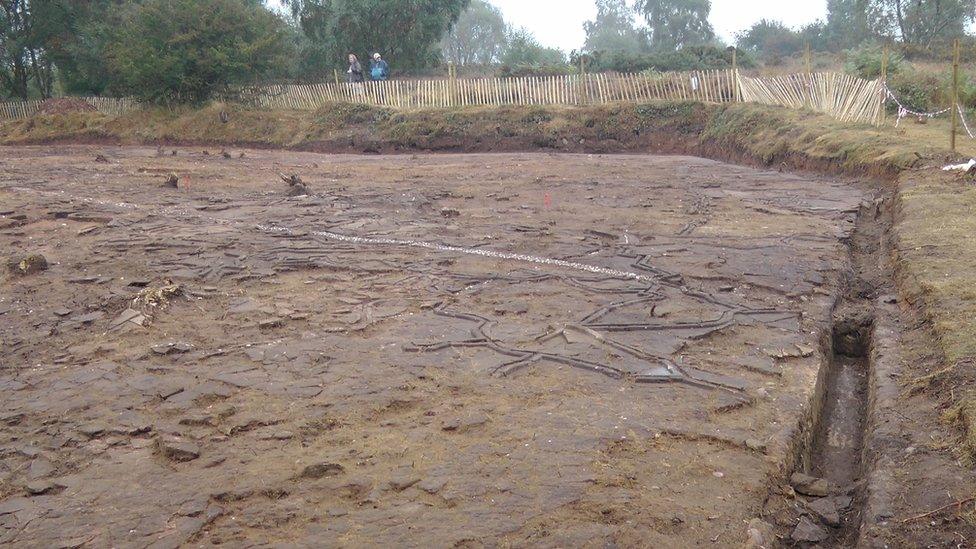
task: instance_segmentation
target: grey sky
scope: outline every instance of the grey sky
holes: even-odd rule
[[[507,21],[517,26],[522,26],[532,31],[543,45],[558,47],[566,51],[580,48],[586,36],[582,28],[584,22],[595,17],[596,12],[594,0],[487,0],[503,11]],[[826,0],[712,0],[711,23],[720,37],[727,42],[732,43],[736,34],[763,18],[779,20],[790,26],[800,26],[824,17],[826,13]]]
[[[567,53],[582,46],[585,36],[582,26],[584,22],[595,17],[596,12],[594,0],[487,0],[502,10],[508,22],[531,30],[543,45],[561,48]],[[736,34],[763,18],[778,20],[794,27],[803,25],[824,17],[826,13],[826,0],[712,0],[711,22],[718,35],[727,42],[732,43]],[[270,5],[280,7],[282,0],[267,0]]]

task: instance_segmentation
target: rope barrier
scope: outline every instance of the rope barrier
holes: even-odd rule
[[[923,117],[934,118],[942,115],[950,111],[952,108],[946,108],[939,111],[931,112],[923,112],[915,111],[907,107],[901,102],[898,99],[885,83],[883,87],[889,99],[895,103],[899,108],[899,112],[903,111],[907,114]]]
[[[926,117],[931,119],[947,113],[951,111],[951,107],[932,112],[919,112],[908,108],[900,101],[888,87],[886,83],[882,83],[883,89],[889,99],[897,105],[898,109],[898,113],[895,127],[898,127],[902,119],[910,115],[918,117]],[[973,133],[964,114],[964,111],[961,105],[957,104],[956,106],[965,130],[970,139],[976,139],[976,134]]]
[[[909,108],[902,103],[895,95],[886,83],[882,83],[883,90],[889,100],[897,104],[898,110],[895,127],[899,127],[901,120],[911,115],[920,118],[925,117],[931,119],[942,115],[946,113],[950,112],[951,108],[946,108],[939,111],[931,112],[920,112]]]
[[[971,139],[976,139],[976,137],[971,130],[969,125],[964,114],[964,112],[961,106],[957,104],[957,108],[965,130],[970,138]]]

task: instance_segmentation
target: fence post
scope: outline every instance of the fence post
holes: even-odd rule
[[[882,87],[880,124],[883,126],[886,122],[886,111],[885,106],[887,98],[886,85],[889,60],[889,44],[886,42],[883,48],[883,52],[881,70],[881,83]]]
[[[448,65],[449,88],[448,93],[450,106],[454,106],[456,104],[457,90],[456,70],[455,66],[453,62],[449,62]]]
[[[737,61],[737,47],[732,46],[732,62],[733,84],[733,102],[740,102],[740,98],[739,75]]]
[[[340,83],[338,70],[334,68],[334,76],[336,85],[338,85]]]
[[[585,56],[581,51],[580,56],[580,86],[579,101],[581,105],[586,105],[588,102],[588,89],[586,79]]]
[[[952,80],[953,84],[952,99],[952,106],[950,114],[951,118],[951,124],[950,147],[952,151],[956,151],[957,118],[959,114],[959,97],[958,93],[960,54],[960,40],[956,39],[954,43],[953,70]]]
[[[810,43],[806,41],[805,48],[805,56],[806,80],[804,88],[804,107],[809,108],[812,103],[811,99],[812,91],[811,87],[812,85],[812,57]]]

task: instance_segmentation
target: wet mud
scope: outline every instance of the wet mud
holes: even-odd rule
[[[835,305],[850,288],[850,241],[866,191],[849,182],[745,168],[692,157],[520,154],[369,157],[266,151],[230,151],[231,158],[188,148],[164,155],[151,148],[77,147],[0,148],[0,245],[11,256],[43,254],[50,268],[26,277],[4,274],[0,288],[2,435],[0,538],[7,543],[72,546],[293,543],[300,545],[730,545],[744,541],[746,522],[761,515],[771,485],[788,476],[795,441],[815,399],[821,366],[832,362],[841,396],[864,384],[862,357],[824,351],[820,338],[835,325]],[[824,432],[819,462],[826,476],[852,451],[863,414]],[[293,197],[281,176],[298,175],[309,193]],[[852,406],[837,399],[834,411]]]

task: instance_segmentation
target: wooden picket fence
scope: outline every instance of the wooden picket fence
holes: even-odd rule
[[[517,105],[575,105],[662,100],[682,100],[721,103],[736,101],[735,75],[730,69],[684,73],[636,74],[599,74],[501,78],[371,81],[360,83],[332,83],[272,86],[251,90],[244,94],[245,100],[261,107],[291,109],[314,109],[331,102],[349,102],[396,108],[434,108],[481,105],[488,106]]]
[[[92,105],[97,111],[108,115],[117,116],[138,107],[138,102],[134,99],[126,98],[84,97],[80,98]],[[24,101],[0,102],[0,120],[11,120],[31,117],[40,110],[45,100],[30,100]]]
[[[883,85],[880,80],[869,81],[849,75],[838,73],[804,73],[779,77],[765,78],[752,78],[740,75],[739,82],[743,101],[771,105],[783,106],[795,109],[807,109],[826,114],[845,122],[881,124],[885,97]]]
[[[519,105],[590,105],[628,102],[635,103],[659,100],[717,103],[748,102],[818,111],[847,122],[880,124],[883,110],[883,87],[880,81],[869,81],[838,73],[799,74],[776,77],[747,77],[730,70],[688,72],[569,75],[534,77],[416,80],[397,80],[380,82],[277,85],[242,90],[237,100],[252,106],[275,109],[313,110],[330,103],[347,102],[402,109]],[[101,113],[118,115],[138,107],[138,102],[132,99],[83,97]],[[40,109],[42,101],[0,103],[0,120],[31,117]]]

